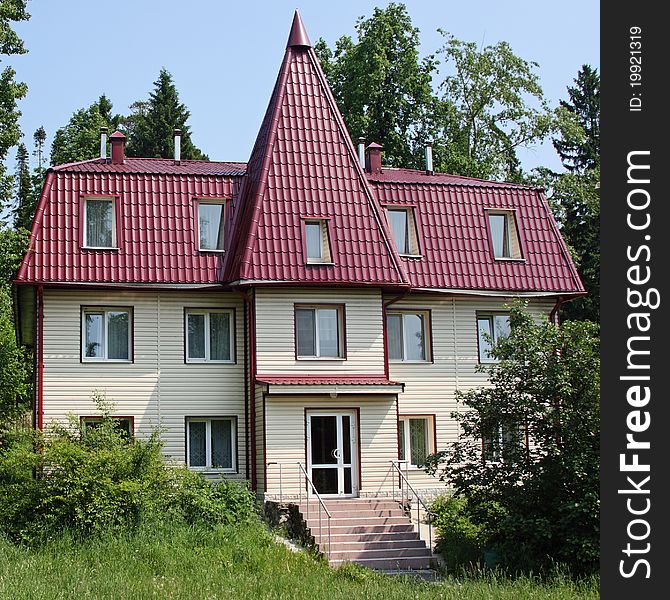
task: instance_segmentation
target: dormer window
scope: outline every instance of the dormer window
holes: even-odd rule
[[[326,220],[322,219],[310,220],[304,221],[305,248],[307,261],[308,264],[315,263],[332,263],[327,224]]]
[[[199,250],[210,251],[224,251],[224,201],[220,200],[198,200]]]
[[[387,211],[397,250],[400,255],[411,256],[415,256],[419,255],[418,241],[413,212],[412,208],[403,208],[389,207]]]
[[[116,244],[116,224],[114,198],[87,198],[84,202],[84,221],[85,225],[84,242],[84,247],[91,248],[114,248]]]
[[[499,259],[522,259],[520,244],[513,211],[489,211],[488,218],[491,244],[493,251],[494,258]]]

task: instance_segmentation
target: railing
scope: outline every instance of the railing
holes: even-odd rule
[[[426,517],[428,528],[428,533],[429,549],[433,552],[432,537],[432,531],[434,514],[427,506],[423,500],[410,484],[406,476],[400,468],[400,464],[404,463],[407,470],[407,461],[397,461],[391,460],[391,464],[400,477],[400,487],[401,501],[405,498],[409,498],[408,490],[412,492],[417,502],[417,527],[420,538],[421,534],[420,528],[421,524],[420,513],[420,508],[423,507]],[[393,488],[393,498],[395,501],[395,485]],[[411,519],[411,505],[410,507],[410,521]]]
[[[320,541],[324,540],[323,533],[323,523],[322,516],[324,512],[327,519],[327,550],[320,548],[327,557],[330,555],[331,543],[331,522],[332,516],[308,474],[302,463],[282,462],[268,462],[267,467],[274,465],[279,466],[279,498],[280,504],[283,504],[283,465],[297,465],[300,473],[304,476],[305,481],[306,505],[305,521],[309,521],[310,501],[309,491],[311,491],[318,501],[319,535]],[[299,502],[302,503],[303,485],[299,485]]]

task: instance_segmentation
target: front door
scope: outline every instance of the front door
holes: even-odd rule
[[[308,473],[320,495],[328,496],[351,497],[358,495],[358,480],[356,468],[357,447],[356,421],[354,412],[320,412],[314,411],[307,414],[307,445]]]

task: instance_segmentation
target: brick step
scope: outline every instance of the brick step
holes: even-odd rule
[[[375,533],[366,533],[346,534],[336,533],[331,530],[331,543],[352,543],[356,542],[367,543],[395,541],[401,541],[405,542],[410,541],[421,541],[418,535],[415,531],[398,531]],[[317,531],[312,530],[312,533],[318,541],[319,536]],[[327,531],[324,531],[324,538],[327,538]]]
[[[431,566],[431,560],[427,557],[404,557],[406,558],[388,559],[379,558],[375,559],[357,559],[352,561],[348,561],[339,559],[330,561],[330,565],[335,567],[346,563],[351,562],[367,568],[386,571],[392,571],[409,569],[420,570],[429,569]]]
[[[397,509],[402,510],[399,502],[390,500],[338,500],[334,501],[328,500],[323,502],[329,511],[345,511],[350,512],[358,510]],[[320,506],[319,501],[310,501],[309,505],[310,511]],[[302,512],[307,508],[307,502],[296,503]]]
[[[397,525],[410,523],[406,516],[382,517],[357,517],[351,516],[349,517],[336,519],[334,518],[330,520],[331,529],[333,526],[380,525]],[[309,528],[319,527],[319,518],[310,516],[306,522]],[[322,515],[321,522],[321,526],[326,526],[328,522],[328,518]]]
[[[405,532],[413,532],[414,528],[411,524],[407,523],[371,525],[370,524],[350,525],[335,525],[331,524],[330,530],[332,535],[341,534],[357,534],[380,533]],[[310,528],[312,535],[318,535],[319,531],[318,523]],[[327,523],[322,523],[322,532],[326,536],[328,528]]]
[[[337,541],[331,538],[331,544],[330,548],[331,552],[348,551],[383,550],[418,548],[426,549],[425,541],[418,539],[412,539],[408,540],[400,539],[390,539],[386,541],[360,541],[360,538],[350,541]],[[327,536],[324,536],[323,545],[327,547],[328,541]]]
[[[362,559],[374,559],[383,558],[387,559],[410,558],[414,558],[423,557],[430,558],[431,554],[425,546],[422,548],[409,548],[387,549],[371,550],[349,551],[338,551],[334,550],[329,553],[329,558],[331,561],[338,560],[348,560],[352,561]]]
[[[328,509],[334,519],[338,518],[355,517],[368,517],[372,518],[383,517],[404,517],[406,513],[398,508],[356,509],[344,510],[346,509]],[[316,512],[312,513],[310,508],[310,517],[319,514]],[[322,515],[326,515],[325,514],[322,510]],[[306,516],[304,512],[302,516]]]

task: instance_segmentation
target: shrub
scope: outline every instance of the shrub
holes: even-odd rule
[[[173,520],[193,524],[209,525],[247,521],[257,513],[254,496],[245,486],[227,481],[212,485],[201,476],[183,467],[173,467],[166,464],[161,453],[161,445],[156,432],[147,440],[130,440],[110,416],[110,411],[103,406],[102,418],[93,430],[73,421],[69,427],[56,427],[47,434],[35,432],[5,436],[6,442],[0,449],[0,531],[16,542],[39,543],[65,529],[77,537],[95,534],[111,529],[134,529],[144,520]]]

